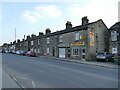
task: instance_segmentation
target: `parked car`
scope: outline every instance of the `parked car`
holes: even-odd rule
[[[5,53],[5,51],[6,50],[2,49],[1,53]]]
[[[20,49],[19,51],[18,49],[16,52],[17,55],[20,55],[21,53]]]
[[[29,51],[25,54],[28,56],[34,56],[35,58],[36,54],[34,51]]]
[[[12,54],[16,54],[16,51],[14,50],[12,50]]]
[[[9,51],[7,50],[5,50],[5,53],[9,53]]]
[[[27,55],[25,54],[29,51],[21,51],[21,55]]]
[[[97,61],[107,61],[105,62],[111,61],[109,62],[113,61],[112,54],[107,52],[102,52],[104,53],[98,53],[96,56]]]

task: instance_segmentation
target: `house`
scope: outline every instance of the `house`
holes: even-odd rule
[[[109,28],[110,32],[110,45],[109,50],[112,54],[116,53],[120,53],[120,22],[115,23],[113,26],[112,26]]]
[[[47,33],[46,33],[43,39],[44,39],[44,44],[43,42],[44,50],[44,55],[49,56],[53,56],[61,58],[72,58],[82,60],[95,60],[97,51],[98,52],[101,52],[108,51],[108,48],[107,48],[109,44],[108,39],[108,29],[107,27],[101,19],[97,21],[91,23],[87,22],[90,21],[86,18],[88,17],[83,17],[82,20],[82,25],[81,25],[74,27],[73,28],[71,22],[67,21],[66,25],[66,29],[64,30],[59,31],[51,33],[51,31],[49,30],[45,30],[49,32]]]
[[[38,56],[39,55],[43,55],[51,57],[66,58],[71,58],[81,60],[95,60],[96,58],[96,53],[100,52],[109,51],[109,32],[107,27],[104,23],[102,19],[98,20],[94,22],[90,22],[90,24],[87,16],[86,16],[81,19],[82,23],[82,25],[77,25],[79,26],[72,27],[72,23],[69,21],[67,21],[65,25],[65,29],[63,30],[58,31],[54,32],[51,32],[50,28],[48,28],[45,30],[45,34],[44,35],[41,31],[37,37],[35,34],[32,34],[30,37],[28,34],[27,39],[21,41],[17,40],[19,41],[16,43],[17,48],[18,46],[20,50],[31,50],[36,52]]]

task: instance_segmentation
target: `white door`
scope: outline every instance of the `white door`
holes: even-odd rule
[[[65,48],[59,48],[59,57],[61,58],[65,58]]]

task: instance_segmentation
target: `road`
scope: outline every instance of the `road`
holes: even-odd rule
[[[24,88],[118,88],[118,69],[109,68],[97,66],[82,64],[75,63],[56,60],[40,57],[30,57],[17,55],[11,54],[3,54],[2,57],[2,66],[5,71],[16,81]],[[3,80],[4,82],[4,77]]]

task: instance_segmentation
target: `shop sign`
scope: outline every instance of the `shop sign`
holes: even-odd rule
[[[112,48],[112,54],[113,54],[117,53],[117,48]]]
[[[90,46],[94,46],[94,33],[91,32],[89,33],[90,37]]]
[[[85,44],[85,42],[83,41],[81,42],[75,42],[71,43],[71,46],[84,46]]]

